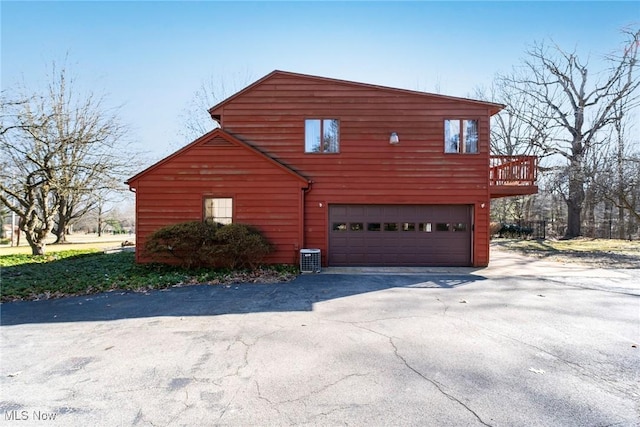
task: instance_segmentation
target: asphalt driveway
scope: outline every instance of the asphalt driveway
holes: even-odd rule
[[[140,294],[119,292],[46,301],[1,304],[0,425],[118,426],[245,425],[596,426],[640,426],[640,270],[603,270],[535,261],[508,253],[495,253],[489,269],[345,269],[298,277],[294,282],[276,285],[194,286]]]

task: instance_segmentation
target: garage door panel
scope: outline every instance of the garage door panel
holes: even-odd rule
[[[436,265],[471,265],[471,207],[467,205],[329,205],[329,265],[336,265],[425,266]]]

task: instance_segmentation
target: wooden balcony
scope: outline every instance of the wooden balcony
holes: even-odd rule
[[[512,196],[536,194],[539,190],[536,184],[537,176],[537,157],[533,156],[491,156],[490,161],[490,192],[491,198],[496,198]]]

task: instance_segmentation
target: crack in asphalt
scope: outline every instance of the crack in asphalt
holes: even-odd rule
[[[581,285],[570,283],[561,278],[539,278],[548,282],[552,282],[576,289],[590,290],[600,292],[615,294],[625,295],[635,297],[640,297],[640,294],[629,291],[618,290],[606,289],[599,287],[592,286],[586,285]]]
[[[556,360],[561,362],[579,374],[592,382],[596,385],[600,386],[601,384],[592,380],[597,379],[608,384],[612,390],[622,393],[623,396],[628,395],[629,391],[620,387],[615,383],[610,380],[590,371],[580,364],[566,359],[543,348],[533,344],[523,341],[519,339],[485,327],[472,324],[468,321],[463,319],[460,319],[470,324],[483,334],[492,338],[499,336],[536,350],[549,356]]]
[[[236,342],[238,342],[244,345],[245,347],[242,358],[242,365],[237,366],[234,376],[239,376],[240,370],[248,366],[249,365],[248,358],[248,354],[250,349],[255,343],[248,344],[243,340],[239,338],[237,338]]]
[[[245,348],[243,355],[243,362],[241,365],[237,366],[235,372],[231,374],[224,375],[211,382],[221,387],[221,383],[224,378],[232,377],[240,375],[240,370],[248,366],[249,364],[248,358],[250,349],[258,343],[263,338],[267,336],[272,335],[280,331],[283,327],[279,327],[278,329],[261,335],[257,337],[250,343],[245,342],[239,335],[235,337],[234,341],[230,342],[226,349],[227,352],[232,348],[234,344],[239,343],[243,344]],[[217,421],[218,423],[222,419],[230,406],[235,399],[240,389],[239,386],[229,401],[220,414]],[[258,392],[258,396],[259,398],[268,402],[273,405],[270,401],[262,396],[257,381],[255,381]],[[279,413],[280,413],[277,408],[273,408]]]
[[[446,392],[443,388],[443,385],[436,381],[428,377],[409,364],[407,360],[400,354],[396,345],[393,340],[393,337],[384,334],[378,331],[359,325],[353,324],[353,326],[360,328],[381,336],[387,338],[394,350],[394,354],[405,366],[407,368],[434,386],[439,392],[450,400],[459,404],[475,417],[482,425],[492,427],[492,425],[485,422],[481,418],[476,412],[463,402],[451,394]]]
[[[448,308],[449,310],[449,306],[443,302],[443,301],[436,297],[436,300],[442,304],[444,308],[444,310],[442,314],[444,317],[447,313]]]
[[[357,327],[361,327],[357,324],[364,324],[371,323],[382,322],[390,320],[398,320],[421,319],[428,319],[434,315],[430,315],[428,316],[399,316],[385,317],[366,320],[351,321],[338,319],[323,318],[322,320],[329,322],[339,323],[351,325]],[[378,332],[362,327],[371,332],[377,333]]]
[[[146,390],[161,389],[166,389],[166,387],[150,386],[146,386],[148,387],[132,388],[133,389],[117,390],[113,391],[112,393],[116,394],[123,393],[129,393],[142,391]]]
[[[370,406],[368,405],[335,405],[335,407],[325,412],[319,412],[314,414],[309,417],[308,416],[307,422],[311,421],[311,420],[323,417],[327,417],[333,413],[352,408],[354,406]]]
[[[233,395],[227,404],[222,410],[217,420],[217,422],[220,422],[223,417],[232,403],[235,399],[240,389],[240,387],[238,387]]]
[[[251,342],[247,342],[239,336],[236,336],[233,341],[230,341],[225,350],[227,353],[231,350],[235,344],[240,343],[245,347],[242,358],[242,363],[237,365],[235,368],[235,372],[228,373],[224,375],[212,379],[211,382],[216,385],[222,387],[223,380],[232,377],[239,377],[241,370],[249,366],[249,353],[253,346],[254,346],[262,339],[267,336],[272,335],[283,329],[280,326],[278,329],[261,335],[257,337]],[[252,378],[250,374],[248,378]]]
[[[257,394],[258,398],[267,402],[272,409],[280,416],[282,416],[280,409],[276,406],[277,404],[266,397],[262,395],[262,393],[259,384],[257,380],[254,380],[255,386],[256,386]]]
[[[133,421],[132,425],[136,425],[140,422],[143,421],[141,422],[147,423],[154,427],[158,427],[153,422],[149,420],[143,415],[142,410],[143,409],[139,409],[138,413],[137,413],[135,418]]]
[[[256,343],[248,344],[238,336],[236,336],[234,341],[230,342],[225,351],[228,352],[235,344],[240,343],[245,346],[243,354],[242,363],[237,365],[235,368],[235,372],[229,373],[218,377],[212,381],[214,385],[222,386],[222,381],[227,378],[239,376],[240,374],[240,370],[248,366],[248,356],[249,348]]]
[[[260,389],[259,385],[257,381],[255,381],[258,392],[258,397],[268,402],[273,405],[277,404],[281,404],[301,402],[306,405],[304,401],[312,396],[319,394],[336,385],[343,381],[353,377],[362,377],[370,375],[369,373],[353,373],[344,376],[331,383],[325,385],[317,389],[313,390],[308,393],[293,399],[288,399],[280,401],[275,402],[268,399],[262,395]]]
[[[176,420],[180,418],[183,414],[185,412],[189,409],[195,405],[193,404],[189,405],[188,403],[187,405],[188,397],[188,392],[189,391],[185,390],[185,394],[186,394],[184,401],[181,402],[185,407],[180,410],[168,421],[166,425],[168,426],[173,424]]]
[[[442,394],[449,399],[457,403],[463,407],[477,419],[481,424],[486,426],[491,427],[491,424],[484,422],[481,418],[476,412],[463,402],[451,394],[444,391],[441,384],[434,380],[426,376],[419,371],[408,363],[406,359],[400,354],[397,347],[393,341],[392,337],[388,337],[390,343],[394,350],[394,354],[401,360],[406,367],[428,382],[435,386],[438,390]]]

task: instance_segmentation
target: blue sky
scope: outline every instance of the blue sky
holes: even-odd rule
[[[149,152],[149,160],[156,160],[176,149],[184,141],[180,135],[181,115],[202,81],[209,78],[231,80],[233,75],[250,74],[254,80],[276,69],[457,96],[469,96],[477,86],[489,85],[495,73],[507,71],[524,57],[524,52],[533,42],[551,38],[562,47],[590,54],[594,59],[621,46],[620,28],[633,24],[640,25],[640,2],[213,2],[21,2],[1,1],[1,83],[4,90],[23,79],[28,86],[43,86],[50,61],[62,62],[68,53],[67,62],[82,87],[106,94],[111,105],[122,105],[122,120],[131,126],[131,138],[138,148]]]

